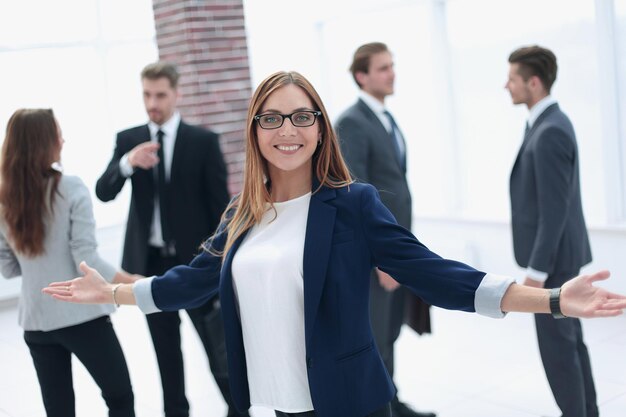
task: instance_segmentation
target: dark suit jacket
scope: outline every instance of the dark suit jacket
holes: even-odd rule
[[[359,181],[371,184],[379,190],[382,201],[396,218],[399,224],[410,230],[412,215],[412,202],[405,171],[398,162],[391,141],[390,135],[375,114],[360,98],[355,104],[350,107],[340,116],[335,125],[343,155],[353,176]]]
[[[518,264],[523,267],[530,267],[550,274],[576,272],[584,265],[591,261],[591,252],[582,208],[580,187],[578,150],[573,125],[556,103],[547,108],[538,118],[531,129],[526,135],[512,170],[510,178],[510,190],[514,252]]]
[[[226,169],[220,149],[217,134],[200,127],[189,125],[181,121],[177,134],[172,161],[169,188],[171,199],[171,227],[172,235],[180,262],[187,263],[198,253],[198,246],[215,231],[221,216],[229,200],[226,179]],[[122,263],[122,268],[132,273],[145,274],[150,233],[154,208],[154,192],[156,187],[153,170],[136,169],[130,178],[132,183],[132,194],[126,232]],[[114,153],[109,165],[96,184],[96,196],[104,202],[114,199],[124,186],[127,178],[122,175],[119,168],[119,162],[122,156],[139,144],[150,140],[150,133],[147,124],[118,132]]]
[[[309,385],[316,415],[320,417],[362,417],[382,407],[392,399],[395,390],[373,340],[368,310],[371,269],[375,266],[390,274],[425,300],[443,308],[474,311],[475,292],[485,274],[459,262],[442,259],[424,246],[407,230],[399,226],[372,186],[356,183],[339,189],[323,188],[311,196],[305,238],[303,268],[306,359]],[[180,266],[153,280],[151,288],[155,305],[162,310],[176,310],[202,304],[219,289],[226,339],[232,397],[239,411],[249,408],[249,393],[245,353],[231,273],[232,259],[244,237],[240,237],[224,259],[208,252],[202,253],[188,266]],[[225,243],[224,225],[210,244],[220,251]]]
[[[365,102],[360,99],[340,116],[335,125],[344,157],[352,174],[357,180],[371,184],[377,188],[383,202],[395,217],[400,225],[411,230],[412,218],[412,201],[406,177],[406,171],[398,162],[389,134],[376,115]],[[429,306],[416,297],[408,295],[407,311],[405,315],[405,320],[417,333],[431,332]]]

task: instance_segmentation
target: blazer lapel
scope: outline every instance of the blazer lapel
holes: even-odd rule
[[[249,404],[249,390],[247,376],[247,368],[241,323],[239,315],[239,311],[235,297],[232,276],[232,264],[234,256],[248,232],[246,231],[243,235],[238,238],[229,251],[222,264],[219,287],[220,303],[222,311],[222,318],[225,322],[224,331],[225,338],[228,349],[227,360],[233,399],[236,404]]]
[[[330,255],[335,219],[336,209],[325,202],[334,198],[336,194],[335,190],[323,186],[319,191],[313,194],[310,201],[305,237],[303,261],[304,309],[306,346],[308,347],[324,286],[327,267]],[[234,255],[248,232],[245,232],[233,245],[224,260],[222,267],[219,294],[224,317],[238,317],[238,311],[235,300],[232,277],[232,263]],[[231,339],[241,341],[241,323],[239,319],[234,321],[235,326],[225,329]],[[313,190],[317,189],[318,184],[314,184]]]
[[[554,103],[546,108],[539,116],[535,121],[529,131],[524,135],[524,139],[516,158],[515,162],[513,166],[512,171],[513,172],[518,164],[524,151],[534,134],[538,127],[548,115],[555,111],[559,109],[558,103]]]
[[[310,201],[306,230],[303,261],[304,308],[306,347],[309,348],[315,320],[323,290],[326,276],[326,272],[330,255],[336,212],[336,208],[329,205],[325,202],[335,197],[336,193],[334,189],[323,187],[317,192],[313,194]],[[318,187],[314,184],[313,191]]]
[[[526,134],[524,135],[524,139],[522,145],[521,145],[516,158],[511,172],[513,173],[518,165],[525,148],[529,140],[532,131],[536,125],[537,124],[534,124],[532,129]]]
[[[173,151],[172,160],[170,171],[170,183],[175,183],[182,156],[184,153],[187,146],[187,138],[186,134],[187,130],[187,125],[181,120],[177,131],[176,138]]]
[[[141,143],[151,141],[151,133],[149,128],[147,124],[143,126],[143,135],[138,136],[138,141],[133,146],[133,147]]]
[[[224,311],[228,311],[230,317],[238,317],[238,311],[235,300],[232,278],[232,262],[234,256],[249,230],[241,235],[234,243],[228,252],[222,266],[220,284],[219,283],[220,302]],[[240,324],[239,319],[236,323]]]
[[[543,121],[546,117],[559,108],[557,103],[554,103],[546,108],[537,118],[533,124],[529,131],[525,136],[524,144],[526,144],[534,134],[538,127]]]
[[[388,142],[384,145],[389,146],[396,146],[391,142],[396,140],[387,130],[378,117],[366,103],[361,99],[357,101],[359,109],[363,115],[370,123],[372,128],[377,131],[376,137],[381,138],[388,138]],[[396,155],[398,153],[394,151],[393,154],[393,158],[402,172],[406,171],[405,166],[404,168]],[[403,142],[406,150],[406,142],[403,137],[402,132],[399,132]],[[406,151],[404,155],[404,165],[406,165]]]
[[[134,177],[136,176],[139,185],[137,186],[133,185],[133,192],[136,192],[146,199],[151,208],[149,216],[141,218],[149,221],[144,225],[149,230],[152,221],[152,217],[154,209],[154,203],[156,188],[156,181],[155,172],[156,168],[150,169],[139,169],[135,171]],[[147,124],[146,124],[141,135],[137,136],[137,142],[133,144],[133,148],[142,143],[151,141],[151,133]]]
[[[374,129],[378,131],[376,135],[379,137],[389,137],[390,135],[378,117],[371,109],[363,100],[359,99],[357,103],[358,103],[358,108],[369,121]]]

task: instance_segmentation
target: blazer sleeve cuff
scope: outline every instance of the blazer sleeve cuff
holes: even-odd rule
[[[133,285],[133,293],[135,297],[136,303],[140,310],[145,314],[149,314],[158,312],[162,311],[155,305],[154,299],[152,293],[152,282],[155,277],[153,276],[148,278],[137,280]]]
[[[516,281],[513,278],[504,276],[500,276],[488,273],[484,277],[476,291],[475,296],[475,309],[478,314],[493,318],[502,318],[507,314],[501,311],[501,303],[504,296],[510,285]]]
[[[546,281],[549,275],[547,272],[540,271],[529,267],[526,270],[526,276],[536,281],[542,282]]]

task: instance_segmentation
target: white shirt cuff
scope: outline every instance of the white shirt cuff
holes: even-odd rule
[[[127,178],[131,176],[134,172],[134,169],[130,163],[128,159],[128,154],[127,152],[120,160],[119,165],[120,171],[123,176]]]
[[[543,282],[547,280],[549,274],[546,272],[539,271],[534,269],[530,267],[529,266],[526,270],[526,276],[536,281]]]
[[[152,276],[152,277],[137,280],[133,285],[133,291],[137,305],[144,314],[149,314],[162,311],[155,305],[151,288],[152,280],[156,277]]]
[[[510,285],[516,281],[513,278],[505,276],[500,276],[488,273],[484,277],[476,291],[475,296],[475,307],[476,313],[493,318],[502,318],[507,314],[501,311],[501,303],[504,296]]]

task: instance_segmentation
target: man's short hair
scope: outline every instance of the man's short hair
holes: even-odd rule
[[[557,60],[555,54],[548,49],[535,45],[520,48],[512,52],[508,58],[509,63],[517,63],[519,66],[518,74],[526,81],[532,76],[536,76],[540,79],[545,90],[549,94],[552,86],[556,79],[557,73]]]
[[[363,87],[359,83],[356,76],[356,72],[362,72],[367,74],[369,70],[370,60],[373,55],[383,52],[389,52],[386,44],[379,42],[373,42],[362,45],[355,51],[352,63],[350,67],[350,71],[355,81],[359,87]]]
[[[178,82],[180,76],[177,69],[175,65],[171,63],[163,61],[158,61],[148,65],[142,70],[141,75],[141,80],[145,79],[154,80],[161,78],[166,78],[169,80],[171,88],[177,88]]]

